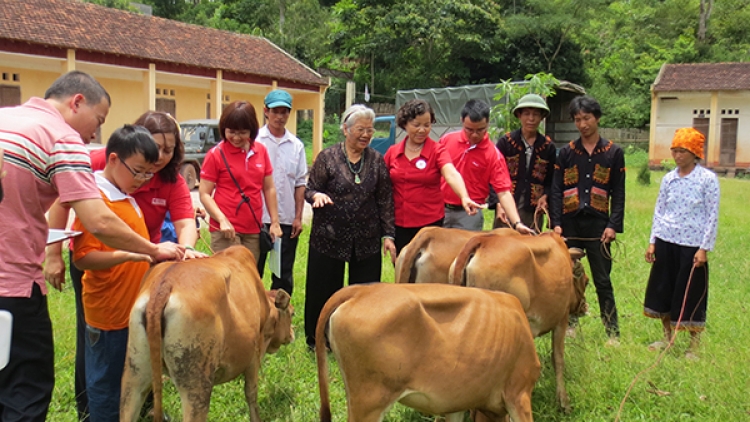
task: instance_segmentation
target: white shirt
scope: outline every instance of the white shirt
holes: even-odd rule
[[[692,172],[684,177],[679,177],[678,168],[666,174],[662,180],[655,208],[650,243],[654,243],[656,238],[667,242],[684,246],[698,247],[708,251],[713,250],[715,244],[718,224],[719,200],[720,195],[718,179],[713,172],[697,164]]]
[[[307,168],[304,144],[294,135],[287,130],[278,143],[265,124],[259,131],[256,141],[262,143],[266,148],[273,167],[273,178],[277,193],[278,209],[280,224],[291,225],[295,217],[295,203],[294,192],[297,187],[306,185]],[[270,217],[266,208],[264,197],[263,223],[270,223]]]

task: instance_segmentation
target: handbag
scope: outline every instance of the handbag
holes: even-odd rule
[[[255,212],[250,204],[250,199],[247,197],[234,176],[231,171],[227,160],[222,149],[219,147],[219,151],[225,164],[228,173],[238,189],[239,192],[242,199],[236,209],[237,213],[244,202],[249,208],[254,219],[260,230],[259,233],[259,238],[260,254],[265,255],[273,249],[273,243],[271,235],[265,225],[261,224],[255,213]]]

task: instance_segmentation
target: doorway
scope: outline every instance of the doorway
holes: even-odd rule
[[[738,118],[721,118],[720,150],[719,165],[723,167],[735,167],[736,150],[738,125]]]

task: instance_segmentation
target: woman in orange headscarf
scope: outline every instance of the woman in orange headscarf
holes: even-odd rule
[[[691,335],[691,342],[685,356],[695,360],[701,332],[705,329],[708,289],[708,271],[707,252],[713,249],[716,239],[720,193],[718,179],[713,172],[701,166],[698,161],[704,157],[704,135],[692,128],[684,128],[676,130],[671,149],[677,168],[666,174],[662,180],[654,214],[649,246],[645,254],[646,262],[653,263],[644,300],[644,314],[649,317],[661,319],[665,339],[650,344],[649,349],[654,350],[665,348],[672,340],[674,330],[688,330]]]

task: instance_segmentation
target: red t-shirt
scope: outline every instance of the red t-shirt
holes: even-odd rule
[[[194,219],[194,211],[190,192],[183,177],[178,174],[175,183],[164,182],[157,173],[151,180],[143,185],[131,195],[136,201],[142,212],[149,232],[150,240],[154,243],[158,243],[161,239],[161,229],[166,213],[170,211],[170,217],[173,222],[185,219]],[[105,147],[91,152],[92,170],[103,170],[106,164],[107,159]]]
[[[215,184],[213,198],[219,208],[234,227],[237,233],[246,234],[260,233],[260,228],[247,204],[243,204],[238,208],[242,200],[238,189],[228,172],[219,149],[223,150],[233,175],[250,201],[250,205],[260,223],[262,217],[263,205],[262,195],[265,177],[273,174],[273,169],[265,146],[255,141],[248,152],[223,141],[210,150],[205,157],[200,177]],[[218,222],[213,221],[210,227],[210,231],[218,231]]]
[[[510,191],[512,187],[505,159],[486,134],[482,141],[472,147],[462,129],[445,135],[441,138],[440,143],[445,146],[454,165],[463,178],[470,198],[477,203],[485,203],[489,194],[489,186],[492,185],[496,192]],[[455,205],[461,205],[460,199],[443,179],[442,188],[445,203]]]
[[[443,166],[451,163],[450,157],[444,147],[431,139],[427,138],[419,155],[412,160],[408,159],[405,154],[406,137],[403,141],[389,148],[384,157],[392,181],[395,213],[395,224],[401,227],[421,227],[443,218],[445,214],[443,197],[441,189],[441,170]]]

